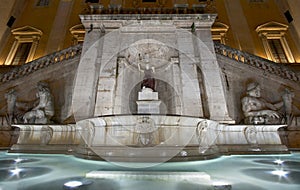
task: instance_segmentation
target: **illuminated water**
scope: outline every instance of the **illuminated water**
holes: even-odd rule
[[[106,162],[85,160],[66,155],[10,154],[4,152],[0,152],[0,190],[12,190],[17,189],[24,190],[86,189],[90,190],[94,189],[105,190],[132,190],[136,189],[143,190],[151,190],[156,189],[165,190],[169,189],[196,190],[202,189],[206,190],[215,189],[250,190],[274,190],[278,189],[283,190],[300,190],[300,153],[296,153],[289,155],[224,156],[220,158],[206,161],[182,162],[172,162],[161,164],[151,168],[137,169],[128,168],[115,165]],[[100,178],[86,178],[86,175],[92,171],[96,171],[101,174]],[[195,179],[191,177],[195,175]]]

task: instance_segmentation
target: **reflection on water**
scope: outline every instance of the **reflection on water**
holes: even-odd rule
[[[0,181],[14,181],[21,180],[26,178],[30,178],[43,175],[44,174],[48,173],[52,170],[50,168],[38,167],[22,167],[15,166],[7,168],[3,169],[0,169]]]
[[[268,168],[264,169],[249,169],[243,170],[243,174],[244,172],[245,174],[258,179],[272,182],[275,182],[279,184],[281,183],[288,184],[299,184],[300,186],[300,172],[298,171],[289,170],[281,168],[277,168],[271,169]]]
[[[57,189],[85,189],[92,190],[96,189],[107,190],[130,190],[135,189],[144,190],[161,189],[166,190],[170,189],[175,190],[212,190],[216,189],[249,190],[266,190],[270,189],[287,190],[300,190],[300,153],[288,155],[226,156],[217,159],[204,161],[182,162],[174,162],[164,163],[153,167],[141,169],[123,167],[106,162],[85,160],[79,159],[72,156],[62,155],[16,154],[8,154],[4,152],[0,152],[0,190],[20,189],[24,190]],[[87,174],[93,171],[99,171],[105,174],[121,173],[112,178],[104,175],[98,178],[87,177]],[[190,175],[194,172],[208,177],[190,180],[182,176],[186,173]],[[156,177],[149,177],[149,173],[157,172]],[[168,171],[170,176],[165,176]]]
[[[17,158],[12,158],[10,159],[0,159],[0,166],[3,167],[6,165],[6,166],[10,166],[14,164],[22,163],[31,162],[35,162],[39,160],[37,159],[30,158],[30,159],[25,158],[27,159]]]

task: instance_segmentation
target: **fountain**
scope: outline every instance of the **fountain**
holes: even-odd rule
[[[8,169],[0,169],[1,175],[6,187],[16,188],[14,180],[30,180],[24,183],[24,189],[40,189],[48,186],[67,189],[86,188],[130,189],[142,186],[149,189],[159,188],[172,189],[223,189],[240,188],[263,189],[265,184],[278,187],[285,187],[283,183],[274,183],[274,176],[287,181],[287,175],[298,179],[299,171],[283,171],[285,153],[287,158],[296,160],[299,156],[291,155],[287,147],[283,144],[278,132],[279,128],[285,128],[291,119],[293,93],[285,88],[281,102],[271,103],[262,98],[259,82],[248,81],[242,86],[245,96],[237,98],[228,92],[227,78],[223,76],[215,53],[209,29],[217,16],[212,14],[188,15],[118,15],[86,15],[80,17],[87,31],[80,61],[74,83],[71,90],[73,95],[63,100],[72,102],[74,121],[66,124],[53,123],[51,119],[56,115],[53,103],[56,97],[51,93],[56,90],[44,81],[38,83],[38,99],[33,102],[18,102],[17,91],[13,89],[6,93],[8,122],[19,129],[19,137],[6,156],[0,152],[0,160],[9,165]],[[280,159],[274,160],[266,155],[260,156],[259,160],[240,157],[241,154],[249,155],[266,154],[278,154]],[[256,186],[249,183],[254,175],[261,175],[266,182]],[[286,161],[288,167],[298,165],[296,161]],[[266,165],[282,170],[259,169]],[[192,32],[186,29],[194,25]],[[50,167],[44,166],[44,159]],[[300,183],[295,179],[292,185]],[[39,177],[39,180],[34,179],[29,176]],[[20,107],[27,108],[21,112]],[[34,153],[34,155],[18,153]],[[227,157],[223,155],[239,155]],[[51,179],[46,175],[51,173]]]
[[[266,102],[259,108],[254,108],[263,114],[253,116],[253,106],[258,100],[256,85],[250,84],[247,88],[248,97],[242,99],[242,109],[246,117],[245,124],[239,124],[230,116],[231,111],[216,56],[213,50],[213,44],[210,34],[210,28],[215,19],[216,15],[179,15],[84,15],[80,17],[87,31],[81,57],[74,84],[72,104],[76,124],[60,125],[48,123],[50,117],[36,108],[26,113],[20,121],[24,120],[23,124],[13,124],[20,129],[20,135],[16,144],[12,146],[10,152],[60,153],[71,154],[87,159],[104,160],[125,166],[130,162],[139,162],[148,163],[142,167],[155,165],[162,162],[175,161],[204,160],[230,154],[277,153],[289,153],[287,147],[283,145],[277,131],[281,128],[286,126],[273,107],[278,107]],[[291,108],[292,94],[284,96],[284,102],[279,105]],[[192,25],[197,28],[191,32],[180,28],[187,28]],[[272,117],[278,117],[277,122],[272,122]],[[286,109],[286,113],[291,114],[291,110]],[[44,114],[40,120],[38,113]],[[19,105],[14,101],[12,105]],[[52,110],[50,116],[54,116]],[[110,28],[119,28],[114,30]]]

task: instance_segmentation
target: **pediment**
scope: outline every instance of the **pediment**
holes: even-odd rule
[[[85,28],[83,24],[79,24],[77,25],[76,25],[70,28],[69,30],[72,34],[75,33],[85,33]]]
[[[286,31],[288,28],[288,26],[284,24],[273,21],[266,23],[261,25],[256,28],[257,33],[258,32],[267,31]]]
[[[214,31],[224,31],[224,32],[228,31],[229,27],[229,26],[223,23],[219,22],[215,22],[212,26],[211,30]]]
[[[22,27],[14,29],[11,31],[13,35],[37,35],[41,36],[43,33],[42,31],[36,28],[29,26],[25,26],[23,27]]]

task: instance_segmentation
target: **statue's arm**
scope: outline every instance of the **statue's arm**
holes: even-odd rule
[[[45,108],[47,103],[47,99],[46,101],[47,98],[43,96],[40,96],[40,98],[37,106],[33,108],[33,110],[37,110],[43,108]]]
[[[139,71],[143,72],[145,71],[141,69],[141,67],[140,63],[138,63],[138,67]]]
[[[153,73],[155,73],[155,67],[151,67]]]
[[[250,102],[249,98],[245,97],[242,100],[242,109],[245,116],[246,117],[252,116],[256,116],[258,113],[257,111],[253,111],[254,107],[252,106],[251,105],[251,100]]]
[[[276,111],[270,110],[265,109],[257,110],[257,107],[253,105],[253,100],[250,99],[246,97],[242,99],[242,109],[244,113],[244,116],[247,117],[261,116],[266,115],[273,117],[279,117],[279,116]],[[275,108],[274,107],[271,103],[269,106]],[[265,104],[267,103],[265,102],[264,102]],[[268,105],[266,105],[267,106],[268,108]]]

